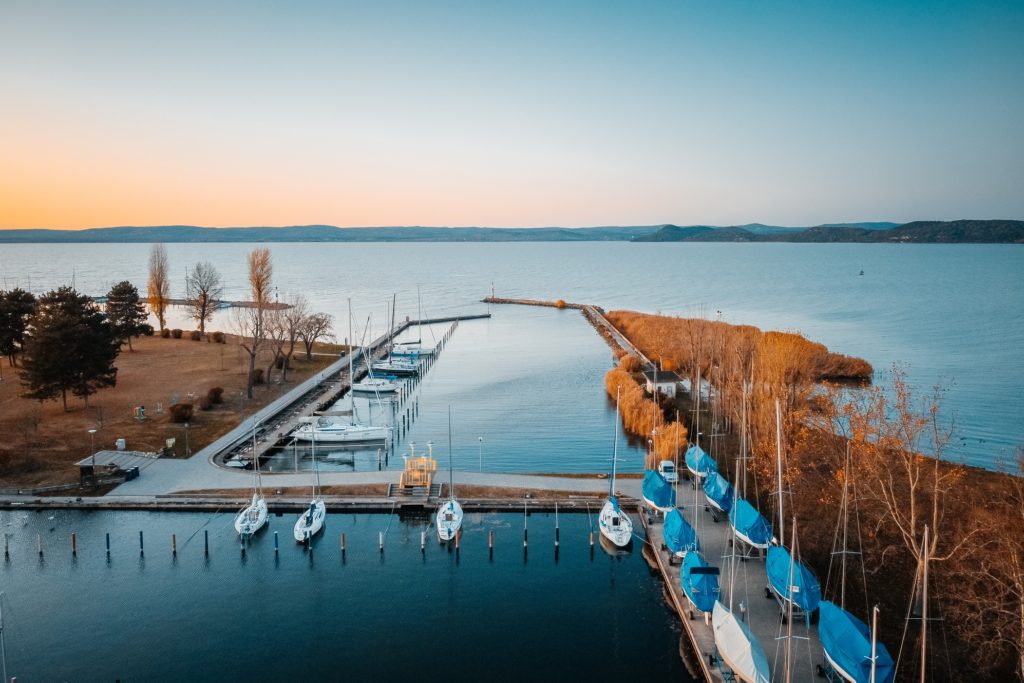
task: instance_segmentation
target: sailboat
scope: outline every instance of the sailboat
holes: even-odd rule
[[[261,529],[268,522],[268,508],[262,493],[259,460],[257,452],[256,429],[256,422],[254,418],[253,425],[253,460],[254,472],[253,493],[251,502],[239,512],[234,521],[234,527],[239,536],[251,536]]]
[[[895,667],[892,657],[884,645],[877,640],[877,620],[879,609],[876,605],[872,611],[872,625],[870,629],[865,623],[845,609],[847,539],[849,503],[850,457],[848,446],[840,509],[839,524],[842,528],[840,534],[837,527],[836,539],[842,538],[841,550],[831,554],[840,556],[839,589],[839,604],[826,600],[820,601],[818,631],[828,669],[819,668],[819,674],[824,675],[834,673],[841,679],[850,683],[892,683],[895,676]]]
[[[785,613],[790,607],[795,612],[809,615],[816,610],[821,599],[821,589],[818,580],[807,566],[792,556],[791,552],[782,545],[784,541],[784,515],[782,479],[781,414],[780,403],[776,401],[777,451],[777,476],[779,519],[779,545],[773,545],[767,550],[766,569],[768,581],[766,592],[769,597],[774,595]]]
[[[770,522],[752,505],[744,499],[740,498],[734,504],[729,514],[730,523],[736,539],[743,542],[752,550],[765,550],[769,547],[772,537],[772,528]]]
[[[692,620],[695,610],[703,614],[712,611],[720,596],[719,569],[709,565],[700,552],[695,551],[686,553],[680,573],[680,581],[685,595],[690,605],[689,615]]]
[[[609,489],[609,495],[602,507],[599,516],[599,528],[601,535],[617,548],[624,548],[630,545],[632,541],[632,523],[629,517],[620,508],[615,492],[615,478],[617,463],[617,446],[619,415],[619,404],[617,395],[613,449],[613,461]]]
[[[642,496],[645,503],[652,508],[663,514],[675,509],[676,503],[675,489],[657,470],[648,470],[645,474],[642,486]]]
[[[315,457],[315,443],[312,455],[313,469],[314,474],[312,490],[312,499],[308,508],[299,518],[294,527],[294,537],[297,542],[308,542],[323,529],[326,513],[326,506],[320,491],[319,475]]]
[[[728,514],[732,508],[733,496],[733,485],[718,472],[710,473],[704,483],[703,489],[708,506],[716,522],[720,515],[724,516]]]
[[[712,472],[717,472],[717,464],[713,458],[709,455],[698,445],[691,445],[685,453],[685,459],[686,466],[694,478],[698,482]]]
[[[435,521],[437,525],[437,539],[442,543],[448,542],[455,538],[462,524],[463,513],[462,507],[455,498],[455,473],[453,467],[452,444],[452,408],[449,404],[449,499],[440,504],[437,508],[437,512]]]
[[[454,494],[453,471],[453,458],[451,440],[451,414],[449,406],[449,499],[441,504],[436,511],[436,527],[439,540],[443,543],[454,539],[462,524],[464,515],[462,507],[456,499]]]
[[[339,414],[351,415],[353,420],[349,423],[341,422],[332,415],[321,415],[314,418],[308,418],[292,434],[295,439],[306,441],[337,443],[351,443],[388,441],[391,436],[391,428],[386,425],[365,425],[356,421],[355,412],[354,391],[349,390],[350,409]],[[349,336],[350,346],[348,350],[349,378],[354,379],[351,301],[349,298]]]
[[[700,542],[693,527],[688,523],[677,508],[674,508],[667,513],[663,526],[663,532],[665,547],[675,556],[683,558],[694,552],[700,552]]]
[[[430,347],[424,347],[422,343],[422,322],[423,318],[420,289],[417,285],[417,308],[418,312],[417,323],[417,338],[415,341],[397,342],[393,345],[391,352],[391,357],[398,357],[413,358],[417,360],[422,356],[430,356],[435,353],[435,349]]]

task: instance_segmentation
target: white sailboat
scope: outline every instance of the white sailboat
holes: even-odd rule
[[[256,428],[256,422],[254,418],[253,425],[253,451],[254,485],[251,502],[239,512],[234,521],[236,532],[241,536],[251,536],[265,526],[268,520],[268,508],[262,493],[260,468],[257,451]]]
[[[299,518],[294,527],[294,537],[297,542],[308,542],[323,529],[326,513],[326,506],[320,491],[319,475],[315,457],[315,442],[312,455],[313,470],[314,474],[312,492],[312,499],[308,508]]]
[[[617,396],[613,450],[613,464],[610,481],[609,495],[602,508],[599,515],[599,528],[601,535],[618,548],[624,548],[632,542],[632,522],[628,515],[622,511],[615,495],[615,478],[617,463],[617,441],[619,417],[619,405]]]
[[[293,432],[292,436],[298,440],[333,443],[352,443],[386,441],[390,439],[392,429],[386,425],[365,425],[356,421],[355,413],[354,390],[349,390],[350,410],[341,412],[352,415],[352,421],[348,423],[339,421],[332,416],[323,415],[308,419]],[[349,338],[350,346],[348,351],[349,371],[350,379],[354,377],[351,301],[349,298]]]
[[[451,441],[451,415],[449,406],[449,499],[441,504],[436,511],[436,527],[439,540],[443,543],[454,539],[462,524],[464,516],[463,509],[455,497],[453,481],[453,461]]]
[[[371,370],[369,376],[358,382],[353,385],[352,391],[356,393],[379,394],[396,393],[400,387],[400,383],[389,377],[374,377]]]

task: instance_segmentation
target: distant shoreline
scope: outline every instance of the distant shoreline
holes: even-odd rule
[[[930,243],[962,244],[969,243],[997,243],[1024,244],[1024,220],[959,220],[955,221],[919,221],[902,224],[874,222],[868,223],[828,224],[806,228],[750,224],[739,226],[679,226],[670,224],[649,226],[613,226],[570,228],[554,227],[520,228],[406,226],[402,227],[361,227],[343,228],[327,225],[214,228],[184,225],[136,227],[128,226],[74,230],[44,229],[0,229],[0,244],[178,243],[329,242],[438,242],[481,243],[506,242],[774,242],[797,243],[886,243],[897,244]]]

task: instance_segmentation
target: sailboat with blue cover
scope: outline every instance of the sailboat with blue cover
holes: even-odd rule
[[[866,624],[846,610],[829,601],[821,601],[818,631],[826,659],[833,672],[842,680],[851,683],[892,683],[895,676],[895,666],[892,657],[883,644],[877,642],[876,629],[869,629]],[[876,616],[878,607],[873,610]]]
[[[716,461],[698,445],[694,444],[689,447],[685,454],[685,460],[686,466],[695,479],[699,480],[718,470]]]
[[[680,579],[683,590],[690,605],[689,614],[690,618],[694,618],[694,609],[702,614],[712,612],[720,596],[719,569],[709,565],[702,555],[696,551],[687,553],[680,571]]]
[[[642,496],[645,503],[659,512],[666,513],[675,508],[676,502],[675,490],[661,474],[655,470],[646,470],[642,486]]]
[[[667,549],[674,555],[682,558],[694,552],[700,552],[700,543],[695,531],[676,507],[667,512],[663,526],[664,543]]]
[[[794,610],[808,615],[817,609],[821,600],[821,588],[817,579],[808,567],[798,560],[794,560],[787,549],[779,545],[773,545],[767,550],[766,568],[768,579],[768,588],[784,607],[791,599]],[[788,584],[792,576],[792,585]]]
[[[708,505],[708,509],[712,512],[712,516],[717,522],[719,515],[726,516],[732,508],[733,496],[733,485],[717,471],[709,474],[704,483],[703,489]]]
[[[729,514],[730,523],[738,540],[744,542],[750,550],[766,550],[770,545],[772,538],[772,528],[770,522],[752,505],[743,498],[737,500]]]

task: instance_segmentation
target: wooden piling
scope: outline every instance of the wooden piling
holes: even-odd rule
[[[204,530],[204,555],[207,556],[209,555],[209,547],[208,530]]]
[[[176,534],[172,534],[172,556],[176,556],[177,553]]]
[[[72,532],[71,537],[71,544],[73,558],[77,556],[77,542],[76,533]]]

